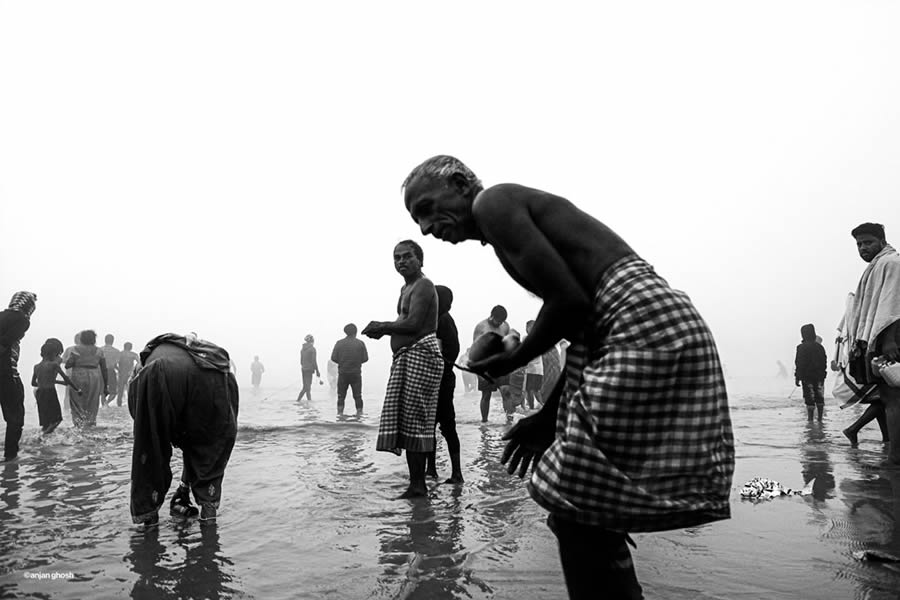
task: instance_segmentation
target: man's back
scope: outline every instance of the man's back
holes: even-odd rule
[[[364,342],[355,337],[347,337],[336,342],[332,355],[331,360],[337,364],[339,373],[350,374],[361,373],[361,364],[368,361],[367,349]]]

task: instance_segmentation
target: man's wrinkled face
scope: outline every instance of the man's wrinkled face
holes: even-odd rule
[[[859,256],[866,262],[871,262],[874,258],[885,246],[886,242],[871,234],[861,234],[855,237]]]
[[[419,225],[423,235],[431,235],[439,239],[455,244],[468,238],[466,224],[471,212],[471,202],[454,186],[419,177],[406,188],[405,197],[405,205],[414,221]]]
[[[393,253],[395,270],[404,277],[414,276],[420,274],[422,267],[422,263],[416,255],[412,247],[406,244],[398,244],[395,248]]]

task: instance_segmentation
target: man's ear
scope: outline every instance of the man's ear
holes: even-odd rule
[[[460,173],[452,173],[449,179],[452,184],[461,194],[466,195],[471,191],[471,185],[464,175]]]

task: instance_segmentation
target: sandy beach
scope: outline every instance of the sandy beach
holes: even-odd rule
[[[457,393],[456,402],[466,483],[460,488],[431,482],[427,500],[394,500],[406,488],[405,460],[374,450],[380,404],[376,389],[365,389],[365,416],[338,420],[328,387],[316,387],[312,403],[296,403],[296,390],[242,390],[239,436],[225,479],[223,507],[217,524],[182,523],[163,514],[159,528],[146,534],[130,523],[128,505],[132,423],[125,407],[101,409],[98,428],[81,433],[64,424],[55,435],[40,437],[32,399],[26,400],[28,414],[20,459],[0,469],[0,598],[420,598],[563,599],[566,595],[554,538],[545,525],[545,513],[528,497],[522,480],[509,476],[499,464],[505,421],[496,395],[489,425],[480,424],[477,395]],[[839,410],[830,398],[824,423],[807,424],[803,404],[787,380],[728,380],[737,447],[737,462],[732,497],[732,519],[692,529],[636,535],[635,563],[647,598],[895,599],[900,588],[900,564],[858,560],[853,553],[869,549],[900,555],[900,474],[871,467],[885,455],[876,426],[862,431],[859,448],[851,448],[840,432],[862,409]],[[812,482],[810,494],[754,502],[740,499],[740,485],[755,476],[768,477],[797,490]],[[449,464],[441,441],[438,468],[442,477],[449,476]]]

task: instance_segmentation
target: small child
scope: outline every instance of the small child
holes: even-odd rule
[[[70,386],[78,393],[82,392],[64,372],[60,366],[63,349],[62,343],[54,338],[49,338],[40,349],[42,361],[35,365],[31,384],[35,388],[34,392],[38,407],[39,423],[44,434],[50,434],[62,421],[61,409],[55,385],[58,383]],[[62,377],[63,381],[57,381],[57,375]]]

